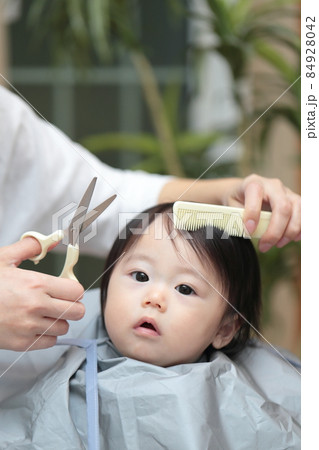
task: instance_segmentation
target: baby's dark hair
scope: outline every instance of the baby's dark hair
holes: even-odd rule
[[[105,306],[109,281],[114,267],[123,254],[129,250],[138,240],[150,224],[161,214],[169,235],[176,232],[179,236],[184,237],[200,259],[203,264],[211,265],[216,272],[221,284],[221,293],[228,305],[226,314],[238,314],[240,328],[230,343],[220,350],[232,357],[243,348],[253,332],[259,330],[261,311],[261,288],[259,262],[253,245],[249,239],[229,236],[225,236],[223,230],[210,226],[201,228],[195,231],[174,230],[172,218],[172,203],[166,203],[151,207],[129,222],[114,243],[106,261],[105,272],[101,281],[101,310],[103,314]],[[207,350],[208,354],[213,350],[211,346]]]

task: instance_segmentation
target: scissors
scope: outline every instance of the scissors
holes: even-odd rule
[[[91,223],[95,221],[100,214],[111,204],[116,197],[116,195],[111,196],[87,214],[87,212],[93,193],[97,179],[98,178],[94,177],[85,192],[76,210],[68,228],[65,230],[57,230],[50,235],[46,235],[33,231],[29,231],[23,234],[20,239],[31,237],[35,238],[41,246],[41,254],[29,259],[36,264],[46,256],[48,250],[53,244],[61,241],[67,232],[69,242],[66,255],[65,263],[62,271],[59,277],[77,280],[73,272],[74,267],[78,261],[79,255],[79,239],[80,233],[84,231]]]

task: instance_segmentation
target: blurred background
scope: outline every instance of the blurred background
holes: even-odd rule
[[[184,176],[210,178],[230,176],[246,176],[253,172],[272,178],[279,178],[294,191],[300,191],[300,2],[295,0],[95,0],[0,0],[0,83],[8,87],[11,83],[42,116],[110,165],[122,168],[141,169],[151,172]],[[283,249],[273,249],[265,254],[259,254],[262,269],[264,306],[263,333],[272,344],[284,347],[300,356],[300,244],[292,243]],[[103,270],[104,260],[81,256],[77,275],[88,288]],[[58,273],[64,258],[54,254],[38,269]],[[27,261],[24,266],[34,269]]]

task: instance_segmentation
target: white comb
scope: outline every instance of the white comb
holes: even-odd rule
[[[239,237],[246,237],[261,238],[268,226],[271,218],[271,212],[265,211],[261,211],[258,225],[255,231],[251,234],[249,234],[243,222],[244,208],[233,207],[192,202],[178,201],[173,204],[173,220],[175,228],[183,230],[192,231],[205,226],[214,226],[225,231],[229,235]]]

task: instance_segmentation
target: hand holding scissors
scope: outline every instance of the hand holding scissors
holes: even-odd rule
[[[69,321],[77,321],[83,317],[85,310],[84,305],[78,301],[83,295],[83,288],[80,283],[74,281],[73,267],[77,263],[79,255],[79,236],[110,204],[114,200],[115,196],[106,200],[93,210],[87,213],[88,207],[94,190],[96,179],[93,179],[79,204],[68,229],[64,231],[58,230],[48,236],[32,231],[25,233],[22,238],[29,236],[35,238],[38,243],[34,242],[34,239],[25,239],[0,249],[0,348],[18,351],[32,350],[52,347],[56,342],[57,337],[66,334],[69,328]],[[61,240],[65,234],[68,238],[69,244],[67,250],[66,261],[60,278],[42,273],[23,269],[18,267],[22,261],[28,258],[36,263],[45,257],[49,248]],[[40,246],[41,252],[35,257],[31,258],[36,252]]]
[[[95,176],[92,180],[84,194],[76,210],[67,230],[55,230],[51,235],[46,235],[33,231],[29,231],[23,234],[21,238],[32,237],[36,239],[41,244],[41,253],[38,255],[30,259],[36,264],[45,257],[49,248],[64,238],[67,233],[69,242],[64,267],[59,277],[77,280],[73,272],[74,267],[78,261],[79,255],[79,239],[80,233],[84,231],[88,226],[96,220],[99,216],[113,201],[116,197],[116,195],[111,196],[87,214],[88,208],[93,194],[97,178]]]

